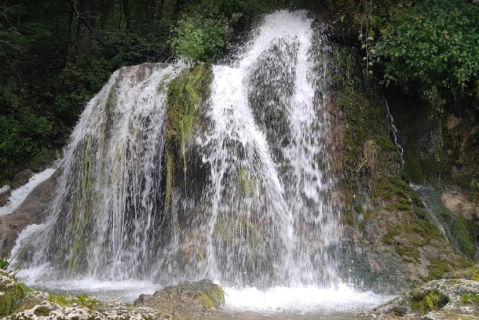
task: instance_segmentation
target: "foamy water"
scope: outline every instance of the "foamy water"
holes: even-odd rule
[[[262,315],[287,314],[297,314],[301,315],[310,314],[350,314],[360,312],[377,306],[391,300],[393,296],[376,294],[370,291],[360,292],[344,284],[339,284],[336,288],[324,289],[313,286],[297,287],[293,288],[285,287],[274,287],[263,291],[253,287],[240,289],[224,287],[225,303],[223,311],[230,314],[243,313]],[[28,285],[34,288],[57,294],[67,294],[71,295],[86,294],[105,300],[117,300],[127,303],[132,303],[141,294],[151,294],[164,287],[149,281],[99,281],[90,277],[80,279],[62,280],[57,281],[48,279],[48,264],[39,267],[20,271],[17,276]]]
[[[35,175],[30,179],[28,183],[21,187],[12,191],[9,199],[7,204],[0,208],[0,216],[6,215],[11,213],[17,209],[20,206],[30,193],[32,191],[40,184],[48,179],[52,176],[56,169],[49,168]],[[2,187],[2,189],[6,187]]]
[[[359,292],[351,288],[344,284],[340,284],[337,288],[323,289],[314,286],[300,287],[295,288],[279,287],[272,288],[265,291],[261,291],[255,288],[235,289],[229,288],[225,288],[226,299],[225,310],[228,311],[238,312],[247,311],[264,314],[281,313],[296,313],[300,314],[315,313],[350,313],[359,312],[379,305],[391,299],[393,296],[388,296],[378,295],[370,291],[366,292]]]

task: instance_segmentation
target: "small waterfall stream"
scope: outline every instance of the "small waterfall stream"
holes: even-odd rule
[[[328,296],[337,297],[338,305],[349,304],[339,298],[350,297],[349,311],[379,302],[378,297],[370,294],[358,294],[340,282],[337,270],[337,254],[341,235],[340,218],[325,140],[329,130],[325,98],[328,80],[326,55],[329,50],[320,30],[306,12],[280,11],[266,16],[238,57],[229,65],[213,65],[214,80],[211,86],[211,98],[202,108],[204,122],[197,126],[196,137],[187,154],[187,183],[173,187],[170,213],[164,210],[166,168],[165,133],[167,117],[165,102],[168,82],[184,69],[183,65],[150,64],[124,68],[114,73],[103,89],[87,106],[74,132],[60,168],[61,175],[49,219],[44,226],[27,229],[21,238],[24,245],[19,251],[25,270],[21,274],[30,284],[43,283],[45,287],[63,285],[71,288],[80,283],[143,283],[157,283],[161,286],[186,280],[212,279],[227,287],[226,292],[243,301],[252,295],[250,289],[275,294],[282,288],[295,296],[281,307],[264,301],[262,308],[269,312],[288,309],[289,303],[306,312],[336,305]],[[312,293],[323,298],[315,302],[304,298]],[[310,306],[296,300],[301,296]]]

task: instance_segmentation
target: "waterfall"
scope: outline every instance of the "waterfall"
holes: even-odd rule
[[[242,287],[248,286],[267,287],[278,285],[293,287],[312,285],[329,288],[338,284],[336,257],[341,234],[334,181],[330,173],[326,140],[330,125],[327,120],[326,89],[329,80],[326,56],[329,50],[321,31],[307,12],[280,11],[267,15],[231,65],[214,65],[210,99],[201,107],[200,123],[195,126],[195,138],[185,152],[185,182],[173,184],[170,208],[165,210],[166,168],[165,134],[167,118],[165,102],[168,83],[185,67],[180,65],[152,64],[123,68],[114,73],[101,92],[90,101],[73,133],[60,169],[62,173],[51,210],[51,215],[42,231],[22,251],[26,268],[47,264],[57,278],[87,277],[104,280],[147,279],[164,285],[184,280],[197,280],[207,277],[229,286]]]
[[[404,166],[404,150],[402,146],[398,141],[397,135],[398,131],[397,127],[395,126],[394,119],[390,111],[389,105],[386,99],[384,97],[384,103],[385,103],[388,116],[388,121],[390,129],[391,136],[394,143],[398,149],[400,157],[401,157],[401,165]]]
[[[57,277],[82,276],[119,280],[134,277],[143,277],[155,255],[156,240],[155,233],[158,222],[161,218],[164,194],[163,185],[164,147],[166,83],[179,71],[172,66],[159,64],[149,64],[133,67],[127,67],[115,72],[101,91],[88,104],[71,136],[71,140],[59,169],[62,172],[51,208],[51,214],[42,235],[34,238],[33,248],[27,246],[21,254],[30,256],[29,262],[24,262],[25,267],[50,263]]]

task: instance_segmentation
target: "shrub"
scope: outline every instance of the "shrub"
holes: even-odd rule
[[[478,8],[477,4],[467,3],[461,0],[425,0],[417,2],[411,9],[398,11],[388,25],[381,31],[381,36],[373,47],[370,54],[385,67],[384,83],[395,82],[404,86],[412,86],[419,85],[425,98],[433,105],[442,105],[441,94],[435,91],[445,89],[451,90],[454,94],[461,93],[466,87],[468,83],[479,71],[479,33],[477,29],[479,22]]]
[[[212,1],[205,1],[186,14],[178,21],[178,25],[174,30],[175,35],[171,41],[172,52],[177,57],[181,57],[189,63],[208,62],[214,62],[222,57],[225,45],[231,35],[232,30],[230,26],[230,20],[225,17],[213,3]]]

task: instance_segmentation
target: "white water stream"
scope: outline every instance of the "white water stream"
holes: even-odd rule
[[[318,27],[313,27],[313,19],[305,12],[280,11],[267,16],[232,65],[213,65],[214,80],[211,86],[211,98],[201,109],[205,122],[196,128],[196,140],[189,145],[187,181],[173,185],[171,211],[164,210],[166,156],[165,151],[166,89],[168,82],[184,69],[183,65],[146,65],[124,68],[114,73],[103,89],[87,106],[73,134],[61,166],[62,174],[51,209],[52,213],[45,225],[28,227],[21,234],[13,253],[22,250],[22,265],[26,269],[17,274],[30,286],[60,293],[83,293],[131,302],[141,293],[151,293],[164,286],[181,281],[209,278],[224,286],[226,294],[225,317],[247,318],[272,315],[286,315],[349,314],[373,307],[389,298],[355,290],[342,282],[337,267],[341,235],[340,216],[335,195],[335,182],[329,171],[329,160],[325,140],[329,130],[325,100],[328,77],[326,55],[329,49]]]
[[[6,205],[0,208],[0,217],[11,213],[17,209],[20,206],[30,193],[32,191],[40,184],[45,181],[52,176],[55,171],[53,168],[49,168],[36,174],[30,178],[28,182],[23,186],[19,188],[12,191],[10,196]],[[1,190],[8,191],[5,185]]]

